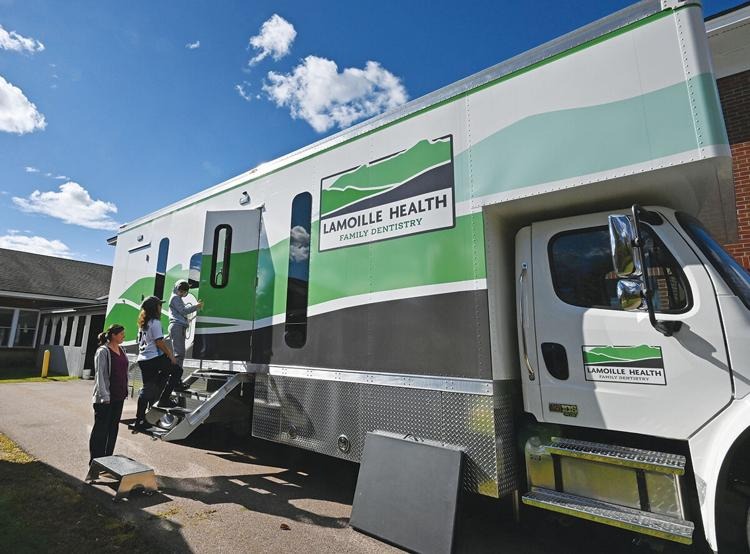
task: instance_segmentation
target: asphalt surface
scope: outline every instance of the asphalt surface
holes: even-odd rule
[[[188,440],[177,443],[158,442],[142,434],[132,434],[122,424],[115,453],[126,455],[155,469],[160,491],[151,497],[135,494],[126,501],[115,504],[110,502],[115,490],[105,485],[90,485],[82,483],[87,470],[89,436],[92,426],[91,381],[0,384],[0,430],[54,471],[75,484],[94,502],[99,502],[141,528],[168,552],[346,552],[359,553],[401,552],[397,548],[360,533],[348,526],[359,465],[329,457],[249,437],[236,438],[224,428],[210,425],[199,428]],[[633,545],[633,535],[615,529],[531,509],[522,511],[522,524],[514,524],[510,504],[472,494],[463,495],[455,543],[457,552],[569,553],[596,552],[625,553],[649,553],[655,545],[650,542]],[[706,551],[702,548],[656,543],[656,551],[682,554]],[[122,419],[134,417],[135,401],[128,399]]]

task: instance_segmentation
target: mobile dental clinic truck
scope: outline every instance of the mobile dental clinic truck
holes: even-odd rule
[[[180,409],[149,411],[155,434],[167,440],[182,439],[201,423],[231,412],[230,419],[252,421],[252,435],[359,462],[367,431],[379,430],[431,439],[464,448],[466,489],[679,542],[704,541],[725,553],[747,547],[747,510],[750,493],[750,276],[711,238],[731,236],[734,213],[730,154],[708,50],[701,8],[697,2],[646,0],[531,51],[125,225],[118,232],[107,320],[134,328],[140,302],[149,295],[167,296],[178,279],[188,279],[193,288],[187,301],[205,300],[205,307],[190,324],[190,355],[198,369],[186,380],[192,390],[179,393]]]

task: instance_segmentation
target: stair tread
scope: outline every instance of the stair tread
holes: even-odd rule
[[[692,541],[694,526],[693,522],[661,514],[643,511],[610,503],[561,492],[544,489],[536,488],[522,497],[524,503],[530,505],[628,529],[639,532],[688,544]]]
[[[566,456],[605,461],[622,465],[681,475],[685,471],[686,461],[685,456],[675,454],[638,449],[616,445],[610,445],[572,439],[554,437],[551,442],[546,448],[551,453]]]

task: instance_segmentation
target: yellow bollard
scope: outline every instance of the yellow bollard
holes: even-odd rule
[[[50,350],[46,349],[44,353],[41,373],[41,377],[43,378],[47,378],[50,360]]]

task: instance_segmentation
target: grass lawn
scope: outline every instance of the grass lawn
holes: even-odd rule
[[[80,492],[50,468],[23,451],[5,435],[0,434],[0,534],[0,551],[18,553],[59,552],[104,552],[121,551],[131,553],[158,552],[158,548],[131,524],[113,517],[95,501],[84,497]]]
[[[37,369],[14,369],[0,369],[0,384],[11,383],[57,381],[75,380],[79,377],[76,377],[49,374],[47,378],[41,378],[41,371]]]

